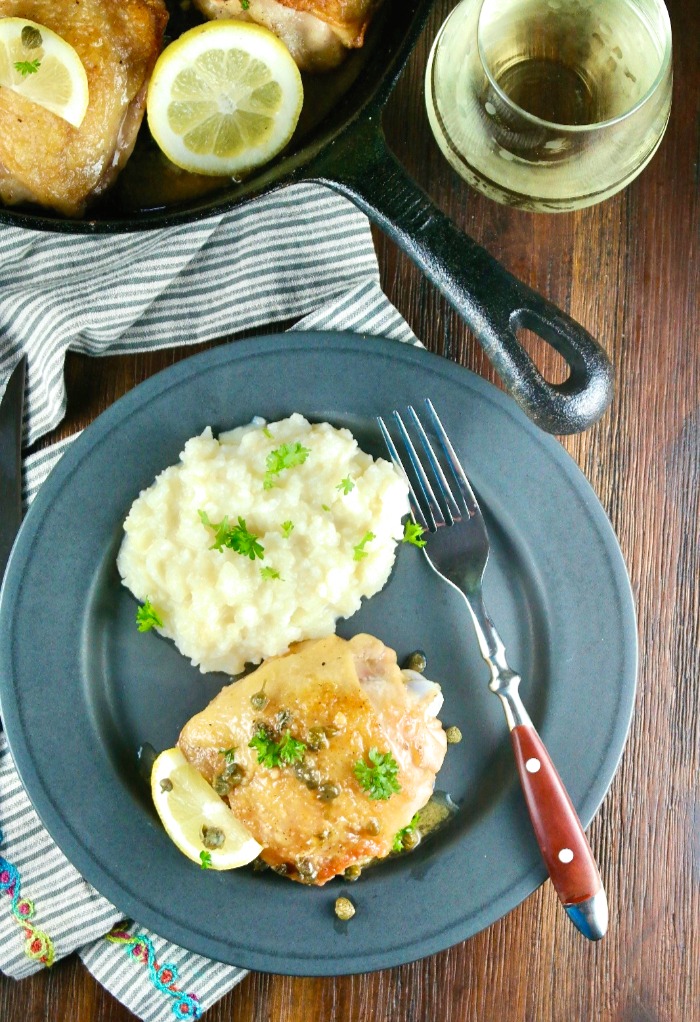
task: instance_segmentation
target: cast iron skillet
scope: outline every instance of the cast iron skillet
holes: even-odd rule
[[[47,214],[0,208],[0,222],[36,229],[75,233],[112,233],[168,227],[224,212],[253,197],[299,180],[315,180],[347,196],[390,236],[412,258],[474,332],[507,389],[535,423],[548,432],[563,434],[581,432],[598,420],[612,399],[614,374],[606,354],[590,334],[561,310],[520,282],[438,210],[387,149],[380,121],[382,110],[428,16],[432,0],[386,0],[368,43],[368,56],[354,82],[321,123],[297,140],[281,157],[242,184],[229,184],[213,194],[196,196],[178,205],[128,213],[111,204],[91,211],[89,220],[68,220]],[[561,385],[545,381],[515,337],[518,328],[531,329],[564,356],[571,372]]]

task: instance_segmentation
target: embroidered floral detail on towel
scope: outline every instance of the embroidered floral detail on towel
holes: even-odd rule
[[[127,931],[114,928],[105,938],[108,942],[123,945],[125,949],[134,959],[147,967],[151,982],[155,988],[172,999],[172,1011],[177,1019],[199,1019],[202,1013],[202,1008],[197,995],[181,991],[176,984],[178,977],[177,965],[167,964],[161,965],[157,962],[153,943],[147,936],[137,933],[133,935]]]
[[[35,908],[32,901],[21,896],[21,879],[18,869],[11,863],[0,855],[0,892],[11,898],[11,915],[22,929],[25,939],[24,951],[27,957],[50,967],[54,961],[55,953],[52,940],[46,933],[36,927],[32,921],[35,914]],[[4,837],[0,831],[0,846]]]

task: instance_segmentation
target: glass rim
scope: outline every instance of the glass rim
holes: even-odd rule
[[[505,104],[533,125],[562,132],[578,134],[609,128],[629,118],[645,105],[658,89],[665,77],[671,60],[672,46],[672,34],[669,13],[663,0],[654,0],[656,8],[660,16],[664,32],[664,49],[658,73],[653,81],[642,97],[631,107],[623,113],[609,119],[582,125],[572,125],[544,119],[532,114],[520,106],[508,96],[500,86],[493,75],[482,45],[481,32],[482,17],[488,0],[477,0],[480,9],[477,21],[477,45],[480,62],[491,86]],[[443,28],[447,27],[447,21]]]

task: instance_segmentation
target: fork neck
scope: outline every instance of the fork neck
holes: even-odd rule
[[[532,722],[519,696],[520,676],[509,667],[506,657],[504,644],[484,605],[481,588],[470,593],[467,601],[478,638],[481,654],[488,666],[491,674],[490,688],[501,699],[510,731],[518,725],[532,726]]]

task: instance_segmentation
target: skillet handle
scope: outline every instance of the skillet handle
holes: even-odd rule
[[[352,128],[317,156],[305,174],[348,197],[396,242],[421,269],[471,328],[510,394],[537,425],[550,433],[569,434],[583,431],[598,421],[613,397],[613,371],[605,351],[584,328],[558,308],[518,280],[442,213],[407,173],[387,147],[378,115],[356,122]],[[561,354],[570,368],[570,376],[562,384],[551,384],[544,379],[516,338],[517,328],[531,329]]]

